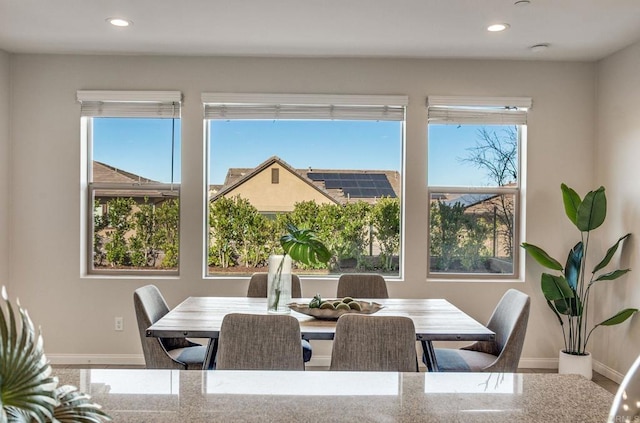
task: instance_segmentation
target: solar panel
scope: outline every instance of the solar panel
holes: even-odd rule
[[[396,195],[385,173],[370,173],[322,172],[308,172],[307,175],[312,181],[323,181],[326,189],[342,189],[344,195],[353,198],[374,198],[387,197],[396,198]]]
[[[374,181],[368,180],[358,180],[358,187],[365,188],[375,188],[375,186]]]
[[[338,180],[325,180],[325,188],[328,189],[341,189],[343,186],[342,181]]]

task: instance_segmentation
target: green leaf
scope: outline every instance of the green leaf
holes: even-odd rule
[[[540,264],[545,267],[549,268],[553,270],[562,270],[563,268],[561,264],[556,260],[549,255],[543,250],[539,247],[535,245],[527,243],[522,243],[521,245],[529,255],[533,258]]]
[[[581,265],[583,257],[583,243],[580,241],[571,249],[568,255],[567,261],[564,269],[565,277],[568,283],[574,291],[577,289],[578,281],[581,269]]]
[[[17,308],[20,320],[16,319],[13,305],[9,300],[3,287],[3,304],[0,304],[0,333],[2,337],[0,341],[0,396],[3,408],[14,409],[11,413],[28,416],[30,420],[40,422],[51,418],[54,406],[57,402],[54,391],[57,385],[57,379],[50,376],[52,372],[44,354],[41,334],[35,332],[34,326],[25,310],[18,303]]]
[[[594,191],[590,191],[578,207],[577,212],[577,226],[580,231],[584,232],[593,230],[602,225],[606,217],[607,202],[606,201],[605,188],[601,186],[601,187]]]
[[[574,292],[569,285],[564,277],[559,275],[552,275],[547,273],[543,273],[541,279],[541,288],[546,299],[550,301],[567,300],[574,297]]]
[[[574,293],[574,297],[562,300],[558,300],[554,301],[555,306],[558,312],[562,314],[574,317],[578,317],[582,315],[583,311],[584,311],[582,303],[579,297]]]
[[[617,250],[620,243],[632,234],[628,233],[627,234],[619,238],[617,242],[613,246],[609,248],[605,256],[601,262],[593,269],[592,273],[594,273],[608,265],[608,264]]]
[[[598,278],[594,280],[594,282],[604,280],[614,280],[625,274],[631,270],[632,269],[620,269],[598,276]]]
[[[552,311],[553,311],[557,318],[561,326],[564,326],[564,322],[558,311],[554,305],[554,302],[547,300],[547,304]]]
[[[566,215],[576,226],[578,225],[577,218],[577,212],[578,208],[582,201],[577,193],[572,189],[562,182],[561,187],[563,197],[563,201]]]
[[[288,233],[281,237],[280,242],[282,247],[286,253],[290,255],[292,259],[308,265],[320,264],[328,262],[331,257],[331,254],[324,244],[317,238],[315,233],[309,229],[299,229],[291,223],[287,223],[287,227]]]
[[[639,310],[635,308],[628,308],[619,312],[613,316],[596,325],[597,326],[611,326],[619,324],[623,322],[629,318]]]
[[[99,405],[91,402],[89,396],[78,391],[77,387],[67,385],[56,388],[56,394],[59,400],[59,403],[54,410],[54,417],[58,423],[100,423],[103,421],[111,421],[111,418],[103,411]]]

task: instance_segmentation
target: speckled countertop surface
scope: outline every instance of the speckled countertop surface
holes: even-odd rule
[[[119,423],[202,422],[371,422],[506,422],[573,423],[606,422],[614,395],[594,383],[576,375],[540,374],[420,373],[272,372],[136,370],[94,369],[58,369],[53,372],[63,384],[72,384],[89,394]]]

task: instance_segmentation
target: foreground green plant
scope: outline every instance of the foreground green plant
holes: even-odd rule
[[[0,423],[10,422],[31,423],[99,423],[112,420],[101,409],[99,405],[92,403],[90,397],[77,391],[75,387],[67,385],[58,387],[58,378],[51,376],[51,368],[44,353],[41,333],[36,331],[28,313],[17,303],[17,317],[13,305],[9,299],[5,287],[2,291],[3,304],[0,304]]]
[[[597,282],[614,280],[627,273],[631,269],[619,269],[604,273],[596,274],[608,265],[623,240],[629,237],[630,233],[620,237],[614,245],[610,247],[602,260],[592,269],[589,278],[586,277],[587,270],[586,263],[591,231],[602,225],[606,217],[607,206],[604,186],[587,193],[583,199],[572,189],[563,183],[561,187],[566,215],[580,231],[581,239],[569,252],[565,266],[545,252],[541,247],[523,242],[522,246],[531,257],[544,267],[561,272],[558,274],[543,273],[541,277],[541,288],[549,306],[556,316],[561,326],[565,343],[564,352],[575,355],[587,355],[587,344],[593,331],[600,326],[612,326],[622,323],[639,310],[635,308],[626,308],[595,325],[588,331],[587,321],[591,289]]]

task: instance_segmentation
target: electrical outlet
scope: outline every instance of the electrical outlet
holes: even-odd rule
[[[123,317],[115,317],[115,323],[114,327],[115,331],[123,331],[123,327],[124,323],[123,321]]]

